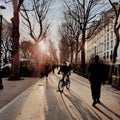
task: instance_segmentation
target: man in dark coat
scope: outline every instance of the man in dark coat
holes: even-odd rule
[[[96,103],[100,103],[100,102],[99,98],[100,100],[101,86],[102,82],[104,84],[105,83],[104,70],[104,65],[103,64],[99,62],[99,57],[97,54],[95,57],[95,61],[90,64],[88,68],[89,78],[89,79],[91,86],[91,90],[93,102],[92,106],[93,105],[94,107]]]
[[[46,81],[48,79],[48,75],[50,66],[48,62],[46,62],[45,65],[45,71]]]

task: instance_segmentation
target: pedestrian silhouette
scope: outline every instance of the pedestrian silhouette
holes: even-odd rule
[[[48,79],[49,67],[50,67],[48,62],[46,62],[45,65],[45,71],[46,81]]]
[[[54,75],[54,69],[55,71],[56,65],[54,63],[52,66],[52,71]]]
[[[95,106],[95,104],[100,103],[100,99],[101,89],[101,84],[103,84],[104,86],[105,82],[105,78],[104,69],[104,64],[99,61],[99,57],[97,54],[94,59],[96,59],[91,63],[90,64],[88,68],[89,78],[89,79],[91,87],[91,91],[93,102],[93,104],[91,105]]]

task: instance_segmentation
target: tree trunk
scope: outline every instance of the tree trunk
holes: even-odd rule
[[[76,47],[75,60],[76,64],[77,63],[78,57],[78,45],[79,41],[77,40],[80,38],[77,38],[76,43]]]
[[[73,49],[71,45],[70,48],[70,62],[73,63]]]
[[[81,56],[81,66],[82,72],[84,75],[86,67],[85,60],[85,32],[83,32],[82,39],[82,43]]]
[[[20,37],[19,32],[19,12],[18,11],[14,11],[14,17],[10,20],[12,20],[13,27],[13,31],[12,35],[13,39],[12,45],[11,60],[12,66],[9,78],[9,80],[16,80],[20,79],[19,66],[19,35]]]
[[[116,41],[114,49],[113,54],[112,62],[115,63],[116,63],[117,54],[117,50],[119,45],[120,38],[119,34],[119,30],[115,29],[117,30],[114,30],[114,32],[116,36]]]
[[[76,51],[75,58],[75,63],[77,63],[78,59],[78,51]]]

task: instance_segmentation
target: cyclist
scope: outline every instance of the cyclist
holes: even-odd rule
[[[62,80],[63,80],[63,82],[66,75],[69,81],[69,74],[70,70],[71,70],[69,66],[68,67],[66,62],[63,62],[62,66],[61,66],[59,71],[58,72],[59,75],[61,71],[63,75]]]

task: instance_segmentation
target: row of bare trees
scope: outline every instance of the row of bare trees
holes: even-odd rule
[[[7,22],[6,20],[6,24],[8,25],[4,26],[4,30],[2,32],[2,38],[1,43],[2,51],[2,55],[4,55],[4,59],[3,60],[5,64],[8,63],[9,58],[10,60],[10,55],[12,48],[11,50],[12,39],[11,35],[12,36],[11,32],[12,34],[12,25],[8,23]]]
[[[61,36],[62,34],[61,46],[63,43],[66,44],[67,48],[69,51],[71,62],[73,62],[73,51],[75,55],[75,62],[77,62],[78,53],[81,51],[81,62],[82,72],[84,73],[86,68],[85,53],[85,41],[89,38],[90,38],[95,31],[94,27],[95,29],[98,25],[99,27],[100,22],[95,22],[98,17],[99,14],[103,13],[103,11],[104,9],[101,10],[100,8],[105,6],[106,4],[103,2],[105,1],[97,0],[64,0],[65,10],[64,14],[65,18],[62,27],[60,28]],[[116,36],[116,40],[114,49],[112,62],[114,63],[116,62],[117,52],[117,51],[119,44],[120,39],[119,36],[120,23],[118,21],[119,16],[120,12],[120,4],[116,7],[113,1],[112,0],[108,0],[108,1],[113,8],[113,10],[115,14],[114,32]],[[69,57],[67,56],[63,59],[65,60]],[[89,32],[90,34],[88,35],[88,31],[91,31]],[[62,52],[61,50],[61,54],[62,56]],[[62,48],[64,47],[60,48],[63,50]],[[95,23],[94,25],[92,24]],[[89,30],[94,30],[92,31]],[[119,1],[118,2],[119,4]]]
[[[20,40],[20,21],[20,14],[22,17],[22,23],[27,27],[26,32],[28,28],[29,33],[28,34],[32,39],[34,42],[35,48],[34,46],[36,53],[36,63],[39,64],[39,60],[37,59],[39,54],[38,51],[38,45],[41,40],[45,37],[47,30],[48,29],[50,25],[45,23],[45,19],[47,14],[49,10],[49,8],[52,2],[52,0],[18,0],[2,0],[7,4],[8,2],[12,4],[13,8],[13,17],[11,18],[12,24],[12,43],[11,60],[12,66],[10,75],[9,79],[13,80],[20,79],[19,68],[19,52],[20,48],[19,44]],[[28,3],[29,1],[29,5]],[[39,66],[38,64],[37,66]]]
[[[120,31],[120,24],[119,19],[120,15],[120,1],[118,2],[119,4],[116,6],[113,2],[112,0],[109,0],[109,2],[111,5],[115,14],[115,18],[114,27],[114,31],[116,38],[116,40],[114,48],[112,62],[115,63],[116,63],[116,60],[118,51],[117,51],[120,41],[120,33],[119,35]]]
[[[13,27],[12,32],[12,47],[11,58],[12,66],[11,73],[9,79],[20,79],[19,68],[19,53],[20,45],[19,47],[20,33],[20,18],[22,18],[22,24],[25,28],[29,37],[33,40],[35,47],[34,46],[36,53],[36,63],[39,68],[39,59],[38,55],[39,55],[38,45],[41,40],[46,37],[46,35],[47,31],[50,26],[50,24],[46,23],[45,19],[49,10],[51,4],[53,0],[6,0],[2,0],[6,3],[11,2],[13,6],[13,18],[11,19]],[[91,24],[96,20],[98,15],[101,11],[99,9],[102,5],[103,1],[99,0],[64,0],[65,10],[64,14],[65,16],[65,21],[60,30],[62,37],[62,42],[65,50],[68,49],[68,54],[71,54],[71,63],[73,60],[73,50],[75,53],[75,60],[77,63],[77,57],[79,52],[81,51],[81,57],[82,71],[85,72],[86,65],[85,56],[85,42],[88,37],[87,32],[91,28]],[[115,64],[116,60],[117,54],[117,49],[119,45],[119,32],[120,24],[118,21],[119,16],[120,12],[120,7],[117,7],[117,9],[112,0],[108,0],[112,7],[114,8],[115,16],[114,30],[116,37],[116,43],[113,54],[113,61]],[[67,55],[65,59],[69,58],[68,57]]]

